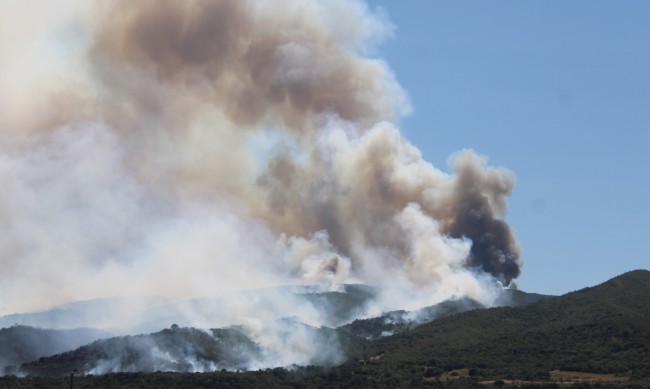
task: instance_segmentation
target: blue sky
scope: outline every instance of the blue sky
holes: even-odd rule
[[[446,170],[447,157],[459,149],[470,148],[490,157],[491,164],[508,168],[517,175],[517,184],[510,201],[508,219],[519,239],[525,264],[519,282],[520,288],[527,291],[558,294],[597,284],[623,272],[639,268],[650,268],[650,256],[647,243],[650,234],[650,1],[431,1],[409,2],[369,0],[370,7],[383,7],[396,28],[394,37],[383,43],[375,54],[387,61],[410,96],[414,112],[399,124],[407,138],[420,148],[428,161]]]

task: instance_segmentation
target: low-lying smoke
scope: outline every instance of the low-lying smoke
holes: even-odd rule
[[[418,303],[431,304],[455,295],[488,301],[487,290],[497,281],[508,286],[518,275],[522,264],[514,234],[504,220],[506,200],[516,180],[508,170],[487,166],[487,160],[468,149],[452,156],[448,174],[425,162],[417,148],[405,140],[393,123],[410,111],[408,99],[385,62],[372,57],[373,47],[394,30],[384,14],[359,1],[247,0],[132,1],[110,0],[99,4],[75,0],[49,13],[34,14],[29,6],[12,0],[0,19],[0,26],[16,26],[19,35],[0,34],[0,179],[3,185],[0,203],[0,314],[36,309],[71,300],[117,295],[158,295],[179,298],[238,289],[297,283],[329,286],[357,281],[404,292],[385,294],[385,307],[400,308],[400,296],[418,296]]]

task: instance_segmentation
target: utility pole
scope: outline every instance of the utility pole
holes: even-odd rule
[[[72,389],[73,389],[74,383],[74,372],[71,372],[70,375],[70,384],[69,388]]]

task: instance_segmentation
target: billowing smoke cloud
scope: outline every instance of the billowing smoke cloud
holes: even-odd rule
[[[70,2],[45,16],[30,13],[26,5],[12,1],[0,24],[39,25],[38,29],[20,37],[0,38],[0,177],[3,187],[0,198],[0,313],[34,309],[70,300],[115,295],[159,295],[177,297],[212,294],[237,289],[296,283],[327,285],[356,282],[401,289],[429,304],[457,295],[488,301],[486,288],[496,280],[507,285],[520,274],[519,249],[510,227],[504,222],[506,203],[515,181],[508,170],[488,166],[486,159],[466,150],[451,157],[451,175],[424,161],[418,149],[403,138],[393,123],[409,112],[408,100],[386,63],[372,57],[372,48],[393,31],[382,12],[370,10],[362,1],[236,0],[110,0],[102,3]],[[388,293],[385,304],[397,306],[398,295]]]

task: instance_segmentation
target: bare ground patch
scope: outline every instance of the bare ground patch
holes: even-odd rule
[[[599,382],[604,383],[612,383],[628,381],[630,377],[613,374],[602,374],[582,372],[554,370],[549,372],[552,382],[567,382],[574,383],[578,382],[595,383]]]
[[[543,384],[554,383],[562,385],[572,385],[578,383],[598,383],[621,384],[629,381],[630,377],[613,374],[604,374],[570,371],[553,370],[549,372],[550,377],[550,381],[535,381],[513,380],[502,379],[486,381],[481,381],[480,384],[485,385],[494,385],[498,382],[504,385],[515,385],[517,386],[525,384]]]

